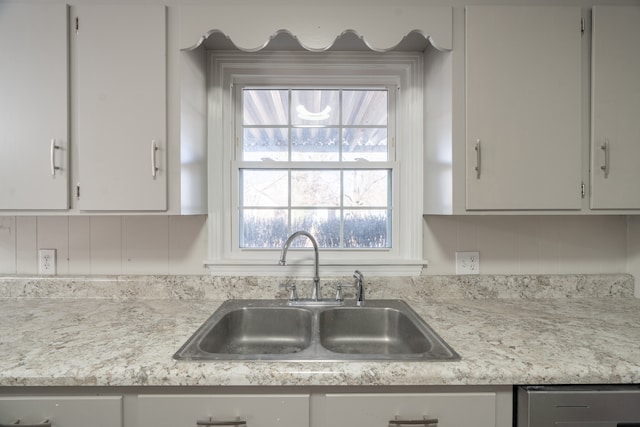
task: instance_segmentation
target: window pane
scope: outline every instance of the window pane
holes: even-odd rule
[[[242,248],[280,248],[290,233],[300,229],[313,233],[321,248],[389,248],[391,244],[391,169],[354,169],[352,162],[363,160],[371,162],[385,162],[389,160],[388,111],[388,91],[384,89],[345,89],[338,88],[288,89],[259,88],[243,89],[242,142],[238,156],[243,162],[273,160],[273,164],[263,163],[268,169],[239,169],[239,235]],[[295,239],[293,247],[310,247],[310,243],[305,239]],[[332,162],[325,167],[313,163]]]
[[[387,104],[387,90],[345,90],[343,93],[343,114],[342,116],[343,124],[347,126],[358,125],[386,126],[388,121]]]
[[[370,161],[388,161],[388,141],[386,128],[347,128],[343,130],[343,140],[342,144],[343,156],[343,161],[353,161],[358,159],[362,159]]]
[[[247,206],[258,207],[262,206],[269,207],[284,207],[288,205],[288,172],[285,170],[240,170],[240,192],[241,190],[240,198],[243,206]]]
[[[337,248],[341,247],[340,236],[340,212],[336,209],[324,209],[302,210],[296,209],[292,211],[292,230],[308,230],[316,239],[319,247],[324,248]],[[302,246],[311,245],[307,239],[296,239],[304,241],[298,243]]]
[[[372,207],[386,207],[390,205],[389,200],[388,193],[390,185],[390,171],[386,170],[346,170],[344,173],[344,205],[349,206]]]
[[[287,125],[289,121],[288,118],[288,91],[275,89],[245,89],[243,92],[243,125]]]
[[[287,128],[244,128],[242,154],[242,159],[246,161],[260,161],[265,159],[269,159],[279,161],[284,161],[288,160],[288,141]]]
[[[391,246],[390,231],[390,213],[386,210],[346,210],[344,214],[344,234],[345,238],[344,247],[349,248],[387,248]]]
[[[296,128],[292,129],[292,161],[339,161],[339,128],[306,128]]]
[[[291,173],[291,200],[292,206],[305,206],[324,207],[339,206],[340,202],[340,171],[332,170],[293,170]]]
[[[339,90],[291,90],[292,118],[291,123],[295,125],[321,126],[334,125],[339,125]]]
[[[288,224],[287,210],[255,209],[242,209],[240,212],[240,236],[241,238],[240,247],[247,248],[281,248],[289,235]]]

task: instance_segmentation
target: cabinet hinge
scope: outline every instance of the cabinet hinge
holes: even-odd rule
[[[78,34],[79,28],[79,17],[76,17],[75,20],[75,30],[76,34]]]
[[[80,197],[80,184],[78,183],[76,187],[76,198],[79,199]]]
[[[585,32],[585,20],[586,19],[582,18],[581,19],[580,29],[582,34]]]
[[[584,198],[585,198],[585,192],[586,194],[585,185],[583,181],[581,184],[581,197]]]

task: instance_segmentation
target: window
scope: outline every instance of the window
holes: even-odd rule
[[[296,230],[308,230],[315,236],[320,248],[346,249],[365,248],[392,248],[393,191],[392,186],[394,152],[388,145],[394,135],[393,118],[395,87],[368,88],[350,87],[297,88],[237,86],[235,97],[239,101],[236,115],[238,147],[236,155],[238,174],[238,228],[240,248],[280,249],[289,235]],[[309,243],[302,239],[292,244]]]
[[[278,52],[234,53],[210,51],[209,138],[210,259],[207,263],[213,274],[237,272],[240,264],[246,274],[291,274],[289,270],[277,266],[279,252],[286,238],[299,228],[309,231],[317,238],[321,251],[321,269],[332,270],[321,274],[336,275],[366,266],[369,274],[415,274],[422,268],[422,56],[416,53],[312,52]],[[289,252],[288,265],[306,264],[311,257],[310,250]],[[307,246],[305,238],[292,245]]]

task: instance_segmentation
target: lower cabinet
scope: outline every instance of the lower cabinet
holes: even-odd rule
[[[402,394],[398,393],[382,394],[326,394],[325,426],[374,427],[398,427],[412,425],[438,427],[458,427],[463,426],[486,427],[496,427],[496,393],[486,393],[418,393]]]
[[[123,427],[123,405],[121,396],[66,396],[8,397],[0,396],[0,426],[16,424],[43,427]]]
[[[276,427],[309,427],[309,395],[139,395],[137,400],[138,412],[137,426],[162,427],[173,427],[182,426],[189,427],[204,426]]]
[[[154,388],[153,394],[142,387],[102,388],[82,387],[60,390],[61,395],[38,396],[40,389],[28,387],[16,392],[15,387],[0,387],[0,427],[7,427],[11,425],[38,427],[196,427],[223,426],[254,427],[405,427],[411,425],[425,427],[512,427],[512,387],[484,387],[461,390],[457,387],[440,387],[428,392],[424,388],[402,392],[384,387],[370,387],[359,391],[357,387],[299,388],[289,394],[287,388],[280,388],[284,393],[271,392],[260,387],[246,392],[223,393],[217,386],[207,390],[186,387]]]

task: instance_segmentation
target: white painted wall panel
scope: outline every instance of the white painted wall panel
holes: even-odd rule
[[[17,217],[16,228],[16,267],[15,272],[18,274],[32,274],[37,273],[37,218],[32,216],[27,216],[23,217]]]
[[[69,254],[68,271],[69,274],[78,275],[91,274],[91,225],[92,219],[89,217],[69,217],[68,253]]]
[[[0,270],[11,274],[15,274],[16,264],[16,239],[15,235],[16,229],[16,217],[0,217]]]
[[[56,249],[56,262],[57,274],[62,275],[69,274],[68,262],[69,254],[68,248],[69,246],[69,222],[68,217],[48,216],[50,217],[37,217],[36,260],[38,257],[37,249]]]
[[[168,216],[128,216],[122,218],[122,274],[168,274],[169,233],[168,228]]]
[[[207,272],[202,261],[206,258],[207,238],[208,229],[205,216],[171,216],[169,219],[169,274],[206,274]]]
[[[622,216],[515,216],[511,217],[493,216],[453,217],[427,216],[424,236],[425,257],[430,263],[424,273],[430,275],[455,274],[455,251],[480,251],[480,274],[592,274],[626,272],[627,246],[627,231],[626,218]],[[640,243],[640,224],[637,239]]]
[[[91,270],[92,274],[122,274],[122,217],[108,217],[92,217],[90,232],[91,246]]]

